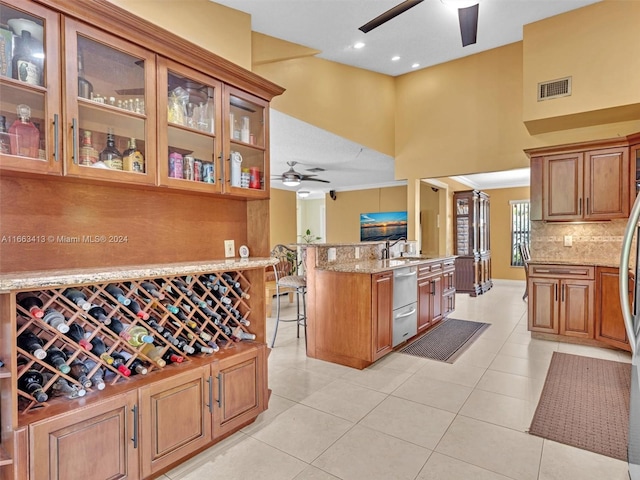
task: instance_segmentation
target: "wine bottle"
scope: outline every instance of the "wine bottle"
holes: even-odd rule
[[[214,353],[219,351],[220,349],[218,345],[215,341],[212,340],[207,342],[207,345],[212,348]]]
[[[98,151],[94,148],[93,143],[92,136],[92,132],[88,130],[83,130],[82,135],[82,141],[81,146],[79,152],[79,164],[85,166],[94,166],[98,162],[99,156]]]
[[[18,388],[24,392],[32,396],[38,403],[42,403],[48,401],[48,395],[43,391],[44,380],[42,374],[36,370],[30,369],[23,375],[22,375],[18,381]]]
[[[66,323],[66,318],[58,311],[52,308],[49,308],[45,310],[42,320],[61,333],[66,333],[69,331],[69,327]]]
[[[45,360],[51,365],[64,374],[68,374],[71,368],[66,363],[67,358],[63,351],[56,347],[50,347],[47,351],[47,355]]]
[[[31,113],[30,106],[23,104],[17,105],[17,114],[18,118],[14,121],[9,129],[11,152],[14,155],[33,158],[39,158],[40,133],[36,126],[30,121]]]
[[[117,318],[113,317],[111,323],[107,327],[123,339],[127,340],[129,339],[129,335],[127,331],[128,325],[126,326]]]
[[[90,379],[93,385],[99,390],[103,390],[106,386],[104,380],[104,372],[102,367],[98,367],[96,371],[92,375],[91,373]],[[98,364],[92,359],[87,359],[84,363],[90,372],[94,370]]]
[[[145,375],[148,373],[148,369],[140,359],[136,357],[129,365],[129,369],[131,370],[132,375],[140,374]],[[132,356],[129,352],[122,351],[121,354],[127,362],[131,360]]]
[[[86,393],[85,389],[77,385],[69,383],[65,378],[60,377],[50,386],[49,393],[53,396],[64,396],[67,398],[71,399],[83,397]],[[42,373],[43,381],[45,385],[50,381],[53,376],[53,374],[49,372]]]
[[[128,377],[131,375],[131,371],[126,365],[126,360],[122,354],[118,352],[112,352],[112,356],[114,360],[113,365],[122,375]]]
[[[228,337],[232,337],[232,331],[230,327],[226,325],[222,322],[216,319],[215,321],[214,319],[214,324]]]
[[[107,312],[102,307],[93,305],[88,311],[88,314],[95,318],[97,320],[106,325],[108,325],[111,323],[111,319],[107,317]]]
[[[202,346],[198,345],[197,348],[197,349],[200,353],[207,354],[212,354],[216,351],[214,348],[207,346]]]
[[[73,323],[73,324],[69,326],[69,330],[65,335],[72,339],[79,345],[84,349],[88,351],[92,350],[93,346],[85,337],[85,332],[83,327],[77,323]]]
[[[177,346],[179,349],[190,355],[191,354],[195,353],[195,349],[191,346],[189,345],[188,340],[181,336],[177,336],[179,342]]]
[[[234,282],[236,284],[232,285],[232,288],[238,297],[242,298],[247,300],[251,298],[249,294],[243,291],[238,282]]]
[[[83,310],[88,311],[92,305],[87,300],[85,295],[80,291],[76,289],[68,289],[64,291],[64,296],[80,307]]]
[[[163,359],[166,363],[166,364],[177,363],[181,363],[184,361],[184,357],[176,354],[173,352],[169,350],[164,354]]]
[[[170,343],[175,346],[176,346],[180,343],[179,342],[174,336],[172,336],[171,332],[167,330],[164,330],[161,334],[161,336],[167,340]]]
[[[198,324],[193,320],[188,317],[182,309],[180,309],[177,313],[177,317],[186,325],[191,328],[195,328]],[[189,309],[191,308],[187,305],[183,305],[183,308]]]
[[[154,297],[162,301],[165,297],[165,295],[156,288],[155,285],[149,282],[141,282],[141,287]]]
[[[106,345],[102,339],[98,337],[95,337],[90,340],[92,347],[92,353],[98,356],[103,361],[109,365],[113,364],[114,360],[112,356],[107,353],[107,349]]]
[[[243,330],[238,326],[238,327],[234,328],[232,332],[231,338],[235,341],[238,342],[244,340],[255,340],[257,335],[246,332]]]
[[[164,331],[164,327],[158,323],[158,322],[155,318],[151,317],[146,321],[148,325],[159,333],[161,333]]]
[[[93,91],[93,87],[91,83],[85,78],[83,57],[82,52],[78,52],[77,58],[78,78],[78,97],[88,99],[92,98]]]
[[[176,287],[179,290],[187,296],[191,296],[193,293],[191,289],[189,289],[187,285],[181,280],[177,278],[173,280],[173,283]]]
[[[135,347],[141,346],[144,343],[153,343],[153,336],[149,335],[148,330],[142,326],[138,325],[134,325],[127,329],[128,336],[127,340],[129,344]]]
[[[42,309],[43,303],[40,299],[29,292],[21,292],[16,295],[16,299],[19,305],[30,313],[33,317],[37,318],[41,318],[44,316],[44,312]]]
[[[232,304],[232,300],[224,294],[221,288],[219,287],[218,289],[212,290],[212,291],[214,295],[221,303],[225,305],[229,305]]]
[[[89,370],[85,364],[81,360],[75,359],[70,366],[70,370],[69,375],[79,381],[82,386],[89,389],[92,385],[92,383],[88,376]]]
[[[123,170],[127,171],[140,173],[144,173],[144,157],[141,152],[137,147],[135,138],[130,138],[128,143],[128,147],[123,153]]]
[[[112,129],[109,127],[107,135],[107,142],[105,148],[100,152],[99,159],[109,168],[117,170],[123,170],[123,166],[122,155],[118,150],[115,145],[115,137]]]
[[[141,352],[148,358],[153,361],[157,365],[162,368],[166,365],[166,361],[162,357],[162,348],[158,346],[151,344],[146,344],[141,348]]]
[[[130,305],[131,301],[129,298],[125,297],[124,292],[120,288],[112,284],[106,286],[105,290],[111,295],[120,303],[126,306]]]
[[[32,332],[28,330],[25,330],[18,336],[17,341],[18,346],[31,354],[36,358],[42,360],[47,356],[47,352],[43,348],[43,342]]]
[[[141,309],[137,301],[135,300],[130,300],[129,304],[127,306],[128,309],[138,317],[144,319],[142,320],[146,320],[149,318],[149,314]]]
[[[42,86],[42,62],[34,54],[34,50],[35,44],[30,31],[22,30],[20,37],[16,38],[16,43],[12,60],[12,74],[13,78],[32,85]]]

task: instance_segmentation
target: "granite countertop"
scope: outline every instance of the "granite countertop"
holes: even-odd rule
[[[455,257],[398,257],[398,258],[379,260],[366,259],[329,263],[316,267],[316,270],[323,271],[341,272],[348,273],[358,273],[373,274],[409,266],[412,266],[440,261]]]
[[[14,290],[59,287],[67,285],[76,285],[148,278],[176,275],[186,275],[222,271],[241,270],[266,267],[276,264],[276,259],[269,257],[256,257],[244,259],[238,258],[206,260],[206,261],[126,266],[118,266],[103,268],[91,268],[25,272],[0,275],[0,293],[4,293]]]
[[[556,265],[565,265],[588,266],[613,267],[618,268],[620,264],[620,258],[611,259],[613,258],[591,258],[583,260],[554,259],[550,258],[534,257],[528,262],[531,264]]]

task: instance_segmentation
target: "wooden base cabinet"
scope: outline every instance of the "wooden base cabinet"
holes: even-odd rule
[[[443,283],[442,300],[442,314],[445,318],[455,310],[455,297],[456,289],[455,266],[455,261],[451,259],[445,261],[443,264],[442,285]]]
[[[134,391],[117,396],[83,409],[78,409],[31,425],[29,429],[31,469],[30,480],[139,479],[139,434],[137,430],[137,395]]]
[[[373,275],[371,284],[372,290],[372,302],[373,352],[373,357],[374,361],[380,358],[392,350],[393,336],[393,272],[389,271]]]
[[[420,265],[418,268],[418,323],[417,328],[419,333],[431,327],[440,321],[443,317],[443,286],[442,263],[431,265]]]
[[[140,427],[142,462],[142,476],[145,478],[179,460],[187,454],[207,445],[212,439],[212,423],[209,408],[211,401],[208,396],[209,367],[200,367],[165,380],[140,388],[140,410],[141,420]]]
[[[596,305],[595,328],[595,339],[608,345],[629,351],[631,350],[629,343],[623,318],[619,298],[619,269],[611,267],[596,267]],[[634,278],[629,278],[629,294],[632,298],[634,286]]]
[[[594,286],[594,267],[582,266],[548,265],[541,265],[530,264],[529,285],[528,319],[530,331],[590,339],[594,339],[594,313],[595,309]]]

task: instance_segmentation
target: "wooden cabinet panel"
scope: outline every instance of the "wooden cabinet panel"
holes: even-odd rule
[[[374,342],[373,349],[373,359],[376,360],[392,350],[393,334],[393,272],[385,272],[372,276],[372,314],[373,338]]]
[[[30,438],[31,480],[85,480],[89,478],[98,480],[115,479],[140,479],[138,469],[138,454],[135,445],[138,434],[134,429],[134,419],[132,411],[136,401],[135,391],[112,398],[85,409],[48,419],[30,426]]]
[[[628,340],[619,299],[619,269],[610,267],[598,267],[596,274],[596,301],[595,324],[595,339],[603,342],[609,345],[629,351],[631,350]],[[634,284],[633,278],[629,278],[629,294],[632,298]]]
[[[549,156],[544,159],[543,200],[544,218],[548,220],[567,220],[582,216],[583,188],[583,153],[572,153],[568,154]]]
[[[208,407],[208,367],[199,367],[163,381],[157,382],[140,389],[142,468],[144,478],[176,461],[189,452],[207,444],[211,441],[211,419]]]
[[[594,288],[593,281],[567,280],[562,280],[560,288],[560,326],[559,333],[563,335],[587,338],[593,338],[594,312],[594,297],[593,292]]]
[[[539,278],[529,278],[529,291],[528,314],[529,330],[532,331],[548,333],[559,333],[558,315],[557,310],[558,300],[557,293],[559,285],[559,281],[555,279]]]
[[[432,284],[430,278],[427,276],[418,278],[418,333],[426,329],[431,326],[431,320],[432,316],[431,311]]]
[[[266,408],[266,347],[261,345],[234,356],[220,360],[218,367],[212,366],[213,385],[216,390],[214,403],[213,432],[214,438],[222,436],[248,423]]]
[[[629,148],[617,148],[585,152],[585,159],[584,177],[586,202],[585,207],[585,218],[594,219],[626,218],[629,213],[629,185],[628,181],[629,171]]]

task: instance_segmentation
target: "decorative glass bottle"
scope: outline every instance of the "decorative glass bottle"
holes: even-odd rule
[[[16,155],[33,158],[38,158],[39,139],[40,133],[33,123],[30,121],[31,111],[29,106],[21,103],[17,108],[18,119],[14,121],[9,130],[11,145],[11,154]]]

